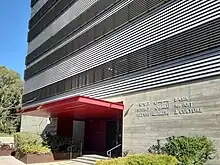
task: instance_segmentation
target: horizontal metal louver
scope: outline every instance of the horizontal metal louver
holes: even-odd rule
[[[106,1],[104,0],[100,0],[95,4],[97,5],[93,5],[91,8],[94,13],[94,15],[96,15],[100,12],[104,10],[104,5]]]
[[[119,60],[114,60],[113,63],[113,75],[116,76],[128,73],[129,71],[128,58],[125,56],[118,59]]]
[[[28,42],[30,42],[41,32],[54,20],[70,7],[70,6],[77,1],[74,0],[62,0],[54,6],[38,23],[32,28],[30,30],[28,33]]]
[[[32,7],[40,0],[31,0],[31,7]]]
[[[114,17],[114,27],[118,27],[127,22],[128,22],[128,6],[126,6],[120,10],[113,15]]]
[[[114,73],[113,72],[113,62],[111,61],[103,65],[103,73],[104,71],[103,79],[107,79],[113,77]]]
[[[148,50],[147,52],[147,48],[143,48],[141,49],[140,49],[129,54],[129,59],[128,57],[129,64],[128,62],[129,67],[129,71],[134,71],[148,67],[149,65],[148,66],[150,56],[147,54],[150,54]]]
[[[102,36],[103,34],[103,27],[102,26],[103,24],[102,23],[94,27],[95,31],[95,38],[98,38]]]
[[[88,80],[90,85],[91,84],[94,82],[94,70],[89,70],[88,72],[87,70],[87,75],[89,75],[88,79],[90,80]]]
[[[59,56],[60,52],[62,52],[62,49],[66,49],[70,50],[70,49],[66,47],[70,46],[73,50],[72,51],[73,53],[73,51],[78,49],[87,43],[88,43],[93,40],[87,39],[82,39],[85,37],[82,35],[88,35],[88,37],[91,37],[93,32],[94,31],[94,39],[96,39],[115,28],[113,25],[118,26],[119,26],[128,20],[128,15],[124,16],[123,13],[118,13],[120,14],[119,16],[121,17],[117,17],[113,16],[109,17],[105,20],[93,28],[92,28],[93,30],[89,30],[88,34],[86,34],[84,33],[71,42],[75,44],[69,44],[68,44],[62,47],[57,51],[53,52],[52,54],[48,56],[44,59],[40,61],[39,62],[28,69],[26,70],[25,75],[25,79],[32,75],[33,75],[34,71],[35,73],[40,69],[35,69],[40,66],[41,68],[42,69],[43,69],[49,65],[53,64],[53,63],[61,58],[65,57],[65,56],[72,52],[70,52],[67,52]],[[123,10],[127,12],[128,8],[127,5]],[[116,24],[115,22],[119,23],[121,24]],[[72,45],[73,45],[75,46],[73,48]],[[50,59],[52,60],[47,60]],[[49,57],[50,56],[52,57]],[[36,67],[33,67],[34,66]]]
[[[65,85],[65,90],[73,89],[72,88],[72,77],[71,77],[67,79]]]
[[[131,19],[137,16],[147,10],[147,1],[145,0],[134,0],[133,2],[129,4],[129,19]]]
[[[71,56],[63,61],[54,65],[41,73],[35,76],[29,80],[25,82],[25,94],[35,90],[56,82],[66,78],[70,76],[75,75],[97,66],[125,55],[138,49],[154,44],[170,37],[206,23],[219,17],[219,2],[213,0],[204,2],[196,1],[185,1],[181,0],[174,4],[169,4],[159,8],[159,10],[154,11],[150,14],[143,15],[141,18],[134,21],[120,29],[116,33],[112,33],[109,37],[104,38],[98,43],[91,44],[91,47],[87,47]]]
[[[97,4],[94,4],[88,9],[79,16],[80,17],[80,21],[77,22],[81,22],[77,24],[79,25],[74,27],[73,26],[72,31],[77,28],[81,26],[83,24],[87,22],[94,16],[95,16],[95,14],[91,9],[92,6],[97,5],[98,2],[95,3]]]
[[[96,29],[92,28],[89,30],[88,30],[87,34],[88,32],[87,38],[88,36],[88,41],[90,42],[94,40],[95,36],[95,30]]]
[[[108,5],[106,3],[106,1],[102,0],[100,1],[98,1],[97,4],[97,9],[98,7],[100,11],[102,11],[107,7],[104,5]],[[98,12],[97,13],[98,15]]]
[[[129,19],[132,19],[136,17],[144,12],[145,12],[161,3],[165,1],[163,0],[135,0],[127,6],[129,6]]]
[[[113,17],[108,17],[107,19],[103,21],[104,27],[104,31],[103,35],[106,34],[114,29],[114,21]]]
[[[102,5],[102,10],[104,10],[115,3],[117,1],[121,1],[119,0],[110,0],[106,1],[103,1],[101,7]]]
[[[111,78],[139,70],[148,68],[152,68],[153,66],[158,65],[162,63],[164,64],[175,59],[179,59],[193,54],[202,51],[219,46],[220,46],[220,29],[219,24],[220,18],[191,29],[182,33],[176,35],[146,47],[138,50],[127,55],[119,58],[90,70],[94,70],[94,83],[102,81],[107,78]],[[81,76],[87,73],[87,71],[79,74],[78,76]],[[45,90],[49,87],[45,87],[40,90]],[[65,84],[66,79],[61,81]],[[79,86],[86,85],[85,84],[79,84]],[[178,46],[181,45],[181,47]]]
[[[29,23],[29,29],[31,29],[41,18],[42,16],[43,18],[44,14],[48,12],[59,0],[48,0],[40,9],[30,20]]]
[[[94,31],[94,39],[96,39],[102,36],[125,23],[128,22],[128,6],[126,6],[120,10],[113,15],[104,20],[104,21],[93,27]],[[61,58],[57,58],[58,56],[55,57],[54,55],[56,51],[55,52],[49,55],[49,56],[53,56],[52,61],[44,62],[48,60],[45,60],[50,58],[48,56],[45,58],[32,66],[25,71],[25,79],[26,79],[38,72],[39,72],[39,69],[42,70],[56,61],[57,61]],[[88,44],[91,40],[82,39],[84,34],[81,35],[74,40],[70,42],[74,42],[76,46],[74,46],[74,50],[76,50],[83,46],[84,45]],[[69,46],[69,44],[68,44],[59,49],[66,49],[68,48],[63,48]],[[33,67],[34,65],[39,67],[40,65],[41,67],[38,69],[32,69],[37,67]],[[62,58],[63,57],[64,57],[70,53],[69,51],[67,54],[63,54]],[[93,32],[92,31],[91,29],[89,33]],[[42,67],[42,64],[43,65],[45,66]],[[57,51],[60,52],[60,51],[61,50]]]
[[[82,25],[85,24],[98,14],[104,10],[98,6],[101,6],[98,4],[103,3],[106,8],[106,9],[110,6],[116,1],[114,0],[109,0],[106,4],[106,1],[104,0],[100,0],[95,3],[89,8],[80,15],[73,20],[59,31],[53,36],[51,37],[32,52],[26,56],[26,65],[30,63],[33,60],[40,56],[46,51],[47,51],[55,45],[53,44],[57,44],[58,43],[64,38],[71,33],[72,33],[78,28]]]
[[[125,23],[126,23],[130,20],[128,19],[133,19],[133,17],[129,18],[129,13],[131,12],[135,17],[139,15],[139,14],[147,11],[147,10],[153,7],[146,4],[148,3],[145,1],[139,0],[135,2],[136,5],[136,3],[141,6],[142,6],[142,9],[138,9],[138,12],[130,10],[133,9],[129,6],[130,4],[126,6],[117,12],[113,15],[109,17],[94,27],[95,35],[95,39],[96,39],[102,36]],[[49,62],[48,65],[46,62],[44,67],[34,71],[36,72],[34,73],[32,69],[30,69],[32,73],[30,75],[29,73],[27,77],[25,73],[25,79],[28,78],[36,73],[45,68],[55,61],[57,61],[57,59],[53,58],[54,60]],[[88,39],[90,40],[85,40],[81,41],[84,43],[79,43],[77,47],[73,50],[76,50],[80,48],[82,46],[88,44],[88,43],[93,40]],[[157,0],[159,1],[153,3],[147,2],[149,3],[152,5],[154,5],[159,4],[160,0]],[[78,37],[76,40],[78,41],[81,37]],[[63,57],[67,56],[64,53]],[[94,4],[93,6],[97,5],[98,4]],[[80,17],[76,18],[79,19],[80,19]],[[75,42],[77,41],[73,41],[71,42]],[[98,3],[101,1],[97,2]],[[138,8],[137,5],[136,7]],[[53,55],[52,53],[51,56]],[[33,64],[36,65],[38,64]],[[82,35],[84,35],[83,33]]]
[[[220,73],[219,65],[220,55],[220,48],[212,49],[212,50],[193,55],[193,58],[184,58],[176,60],[165,65],[164,64],[152,70],[144,70],[140,72],[137,72],[105,81],[99,83],[94,85],[81,88],[74,88],[74,90],[68,90],[59,95],[50,95],[50,97],[45,97],[41,99],[38,97],[34,97],[28,94],[24,95],[23,102],[28,99],[35,99],[34,105],[40,103],[74,95],[85,95],[98,98],[109,97],[115,96],[119,94],[125,94],[131,92],[135,92],[146,89],[150,89],[156,87],[189,81],[207,77],[219,75]],[[44,90],[46,94],[46,89],[44,89]]]
[[[178,58],[182,56],[186,56],[192,54],[192,53],[202,51],[206,49],[211,48],[220,44],[220,28],[219,24],[220,20],[216,18],[216,20],[208,22],[208,23],[202,26],[199,26],[189,31],[186,31],[167,39],[161,41],[150,46],[149,47],[148,49],[152,55],[150,62],[150,66],[153,66],[164,62],[168,60],[166,59],[173,59]]]
[[[103,73],[102,66],[101,66],[94,68],[94,81],[96,82],[100,82],[98,81],[102,80],[103,76]]]

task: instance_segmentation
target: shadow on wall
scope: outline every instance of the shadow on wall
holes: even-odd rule
[[[57,133],[57,119],[55,118],[48,118],[47,120],[47,124],[45,128],[44,128],[42,132],[42,136],[47,135],[56,135]]]

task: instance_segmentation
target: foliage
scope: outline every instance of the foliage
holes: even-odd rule
[[[50,148],[46,145],[40,135],[32,133],[24,132],[19,132],[21,133],[16,133],[14,134],[15,146],[20,153],[25,154],[29,153],[36,154],[42,154],[51,152]]]
[[[54,136],[50,135],[51,136],[46,136],[48,137],[44,140],[46,140],[46,144],[51,147],[52,152],[68,152],[68,146],[69,148],[72,144],[72,142],[71,137],[58,136]]]
[[[156,154],[165,154],[166,152],[165,153],[164,148],[162,145],[161,147],[160,140],[157,140],[157,144],[155,145],[153,145],[148,149],[149,153]]]
[[[125,157],[108,160],[105,160],[99,161],[95,164],[97,165],[176,165],[178,162],[176,158],[171,156],[166,155],[152,154],[135,154],[133,155],[129,155]]]
[[[18,147],[19,147],[26,144],[29,145],[34,144],[32,143],[36,144],[40,144],[39,145],[43,143],[43,140],[40,135],[34,133],[24,132],[18,132],[20,133],[15,133],[14,136],[15,146]]]
[[[31,144],[26,144],[22,145],[19,149],[19,152],[23,154],[46,154],[51,152],[50,148],[48,146],[40,144],[36,144],[32,143],[34,144],[29,145]]]
[[[1,133],[0,132],[0,137],[13,137],[13,134]]]
[[[0,151],[11,150],[15,149],[14,148],[14,146],[13,145],[1,143],[0,146]]]
[[[96,162],[95,165],[126,165],[126,158],[124,157],[119,157],[121,158],[116,158],[108,160],[101,160]]]
[[[124,158],[126,156],[129,154],[129,150],[126,150],[125,152],[124,150],[122,154]]]
[[[0,66],[0,115],[1,113],[0,122],[0,132],[10,134],[16,132],[19,126],[20,118],[18,117],[13,117],[12,114],[16,113],[16,108],[20,106],[21,105],[22,91],[22,85],[23,83],[18,73],[3,66]]]
[[[162,147],[158,146],[157,145],[156,150],[152,150],[152,148],[151,147],[151,151],[154,151],[156,154],[158,150],[161,153],[165,153],[169,155],[175,156],[178,160],[179,161],[179,165],[201,165],[205,164],[210,157],[214,152],[214,145],[212,141],[206,137],[205,136],[187,137],[182,136],[180,137],[172,137],[167,139],[167,143],[163,146]]]

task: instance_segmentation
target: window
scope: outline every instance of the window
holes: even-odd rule
[[[103,67],[104,73],[103,78],[106,79],[113,77],[113,73],[114,71],[112,63],[114,62],[111,61],[103,65]]]
[[[71,77],[67,79],[65,81],[65,91],[72,89],[72,78]]]
[[[92,69],[88,71],[88,72],[89,80],[88,78],[89,84],[93,84],[95,81],[94,69]]]
[[[103,71],[101,66],[97,67],[94,69],[94,81],[97,82],[103,79]]]
[[[82,86],[85,86],[86,84],[86,79],[87,77],[85,73],[83,73],[82,76]]]
[[[77,74],[75,77],[75,83],[77,89],[79,86],[79,76]]]
[[[128,61],[127,57],[123,57],[118,59],[113,62],[114,70],[114,75],[117,76],[115,75],[120,75],[128,72]]]

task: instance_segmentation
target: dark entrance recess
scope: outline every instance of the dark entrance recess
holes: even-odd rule
[[[107,151],[120,144],[122,144],[122,121],[109,121],[106,123],[107,127],[106,140]],[[112,157],[115,157],[122,156],[122,146],[119,146],[121,147],[115,149],[115,150],[112,151]]]
[[[103,120],[90,120],[85,122],[85,128],[84,145],[84,149],[83,154],[99,154],[104,155],[106,150],[106,138],[105,140],[106,128],[105,121]]]
[[[121,144],[122,140],[122,122],[120,121],[116,121],[98,120],[90,120],[85,122],[85,141],[83,154],[99,154],[105,156],[107,151],[112,148],[119,144]],[[117,157],[117,156],[121,156],[122,150],[121,146],[112,152],[112,156]]]

